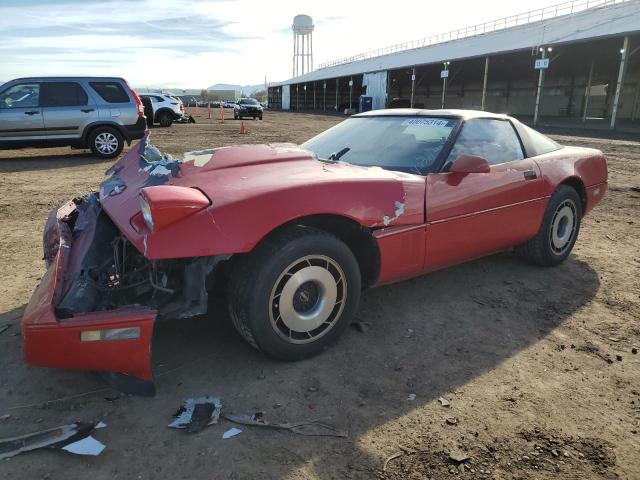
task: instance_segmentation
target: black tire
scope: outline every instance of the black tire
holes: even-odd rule
[[[234,114],[234,119],[237,120],[239,119],[239,117],[235,112]]]
[[[172,125],[173,121],[173,117],[171,113],[164,111],[166,112],[160,112],[158,115],[158,121],[161,127],[169,127]]]
[[[104,126],[106,127],[98,127],[91,132],[88,139],[88,145],[92,152],[100,158],[107,159],[117,157],[122,151],[124,147],[124,140],[122,135],[116,128]]]
[[[257,117],[255,116],[254,116],[251,118],[255,121]]]
[[[320,352],[336,340],[351,321],[358,307],[361,288],[360,270],[352,252],[341,240],[322,230],[304,227],[293,227],[277,234],[263,242],[234,265],[229,284],[229,311],[235,327],[245,340],[260,351],[281,360],[292,361],[310,357]],[[286,323],[285,318],[300,322],[300,316],[308,313],[309,330],[305,333],[291,329],[292,323]],[[310,278],[319,275],[312,280],[306,280],[294,291],[298,283],[289,280],[295,277]],[[285,311],[286,307],[280,307],[286,303],[290,307]],[[291,297],[290,305],[284,299]],[[335,295],[329,294],[335,287]],[[313,322],[321,322],[316,328]]]
[[[259,117],[259,120],[261,120],[263,119],[263,115],[259,115],[258,119]]]
[[[550,198],[540,228],[535,237],[517,248],[518,252],[529,262],[543,266],[555,266],[564,261],[569,255],[578,237],[582,216],[582,205],[580,197],[574,188],[567,185],[560,185]]]

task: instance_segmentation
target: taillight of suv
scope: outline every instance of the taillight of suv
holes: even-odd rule
[[[128,82],[125,81],[126,86],[127,86],[132,94],[137,105],[138,113],[138,117],[144,117],[144,107],[141,101],[141,100],[137,94],[134,89],[133,89],[129,86]]]

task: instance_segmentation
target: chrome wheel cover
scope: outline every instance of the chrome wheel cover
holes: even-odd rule
[[[279,336],[288,342],[298,344],[310,343],[325,335],[335,326],[343,311],[347,297],[347,286],[345,274],[340,266],[331,258],[321,255],[309,255],[292,262],[277,279],[271,293],[269,303],[271,325]]]
[[[103,154],[112,154],[117,150],[118,146],[118,140],[114,134],[108,132],[104,132],[97,135],[95,139],[95,146],[98,151]]]
[[[553,253],[557,255],[562,255],[570,246],[575,235],[577,224],[577,209],[575,204],[572,200],[566,199],[557,208],[552,219],[549,237],[550,246]]]

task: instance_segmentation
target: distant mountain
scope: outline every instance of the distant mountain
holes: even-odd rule
[[[257,91],[264,90],[265,88],[263,84],[253,85],[245,85],[245,86],[233,84],[227,84],[219,83],[214,85],[207,88],[207,90],[234,90],[238,92],[242,92],[243,94],[248,96]]]

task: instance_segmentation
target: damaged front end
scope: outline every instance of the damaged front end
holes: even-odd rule
[[[44,258],[47,265],[47,270],[24,312],[22,323],[25,362],[34,365],[101,372],[112,385],[125,392],[146,395],[154,395],[151,349],[154,324],[158,318],[184,318],[207,313],[206,280],[216,265],[227,257],[204,256],[152,260],[123,233],[104,209],[104,199],[95,193],[71,201],[52,211],[47,221],[43,237]],[[128,182],[121,179],[121,185],[110,191],[124,192]],[[113,175],[103,183],[102,190],[113,187]]]

